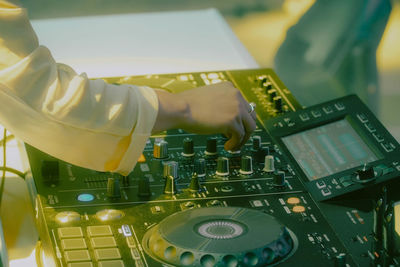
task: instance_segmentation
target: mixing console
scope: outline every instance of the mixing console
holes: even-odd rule
[[[132,77],[107,78],[107,82],[142,84],[177,92],[198,86],[228,80],[241,90],[246,99],[257,104],[258,127],[241,151],[232,152],[223,150],[225,138],[219,135],[197,135],[178,130],[169,131],[150,138],[138,163],[132,173],[125,177],[115,173],[103,173],[77,167],[52,157],[28,145],[26,147],[32,169],[31,190],[36,200],[37,221],[43,248],[43,263],[47,266],[87,267],[154,266],[308,266],[360,266],[379,265],[384,257],[395,263],[394,252],[386,248],[391,245],[377,237],[378,228],[384,229],[386,236],[392,236],[386,219],[380,223],[372,214],[373,201],[361,201],[360,207],[356,207],[357,201],[351,201],[351,205],[315,202],[393,182],[400,172],[396,158],[399,154],[399,145],[356,97],[352,96],[311,108],[303,109],[270,69],[253,70]],[[311,162],[318,160],[329,162],[329,155],[341,155],[350,162],[343,168],[329,172],[318,167],[306,168],[308,162],[300,160],[305,152],[300,149],[308,138],[321,139],[321,147],[335,141],[331,135],[323,136],[315,132],[308,134],[307,130],[320,130],[319,126],[328,125],[328,132],[342,125],[339,139],[346,143],[355,159],[349,161],[344,147],[340,150],[329,150],[322,156],[315,156],[316,150],[308,156]],[[369,145],[368,126],[353,127],[352,118],[358,116],[368,120],[384,140]],[[349,176],[349,185],[338,188],[332,186],[332,180]],[[313,113],[324,112],[329,107],[333,111],[318,117],[318,121],[312,119]],[[310,123],[304,121],[304,128],[301,119],[305,113],[309,116]],[[392,151],[386,152],[383,143],[390,145]],[[306,136],[301,140],[295,135],[306,132]],[[319,170],[318,175],[310,175],[311,170]],[[328,189],[331,194],[323,196],[324,189]],[[325,186],[318,187],[317,181],[324,182]],[[357,124],[366,125],[359,117]],[[277,130],[282,125],[284,134]],[[378,223],[373,230],[373,220]],[[355,105],[348,109],[348,102]],[[315,149],[319,147],[315,141]]]

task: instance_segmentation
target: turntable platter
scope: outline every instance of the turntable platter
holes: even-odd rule
[[[162,263],[177,266],[256,266],[275,265],[293,254],[297,246],[297,239],[291,231],[277,221],[274,217],[258,211],[244,208],[230,207],[210,207],[206,208],[192,209],[176,213],[166,218],[146,233],[143,240],[145,251],[151,256]]]

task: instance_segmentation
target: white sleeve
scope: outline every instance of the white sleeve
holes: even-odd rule
[[[85,74],[78,75],[68,66],[56,63],[47,48],[38,45],[37,39],[27,18],[25,10],[4,1],[0,0],[0,123],[24,141],[51,155],[76,165],[102,171],[115,171],[125,175],[132,170],[143,149],[155,122],[158,110],[158,99],[152,88],[127,85],[110,85],[101,80],[89,80]]]

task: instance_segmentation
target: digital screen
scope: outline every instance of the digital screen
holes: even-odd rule
[[[314,180],[348,169],[359,166],[363,164],[378,160],[378,157],[371,150],[361,138],[346,119],[338,121],[308,130],[281,138],[283,142],[304,172],[309,180]]]

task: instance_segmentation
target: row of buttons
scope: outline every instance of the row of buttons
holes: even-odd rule
[[[99,226],[87,226],[87,232],[90,239],[91,246],[93,247],[95,260],[98,261],[98,266],[105,267],[124,267],[124,263],[121,259],[121,255],[111,229],[110,225],[103,225]],[[69,267],[86,267],[93,266],[89,252],[86,242],[83,236],[83,231],[81,227],[64,227],[62,228],[58,228],[58,235],[61,241],[61,245],[64,252],[65,259]]]
[[[392,143],[384,142],[384,139],[382,135],[378,133],[377,132],[376,128],[374,126],[369,120],[365,114],[359,113],[361,114],[357,114],[358,119],[363,123],[366,128],[373,136],[376,140],[376,141],[380,143],[383,149],[387,152],[391,152],[397,147]]]
[[[322,106],[322,111],[327,115],[333,113],[334,111],[333,107],[331,106],[324,106],[323,108]],[[316,109],[311,111],[311,114],[313,118],[317,118],[322,117],[322,113],[321,110]],[[310,120],[310,117],[308,113],[301,113],[299,116],[300,119],[304,122]],[[345,107],[343,103],[339,102],[334,105],[337,111],[341,111],[345,109]]]

